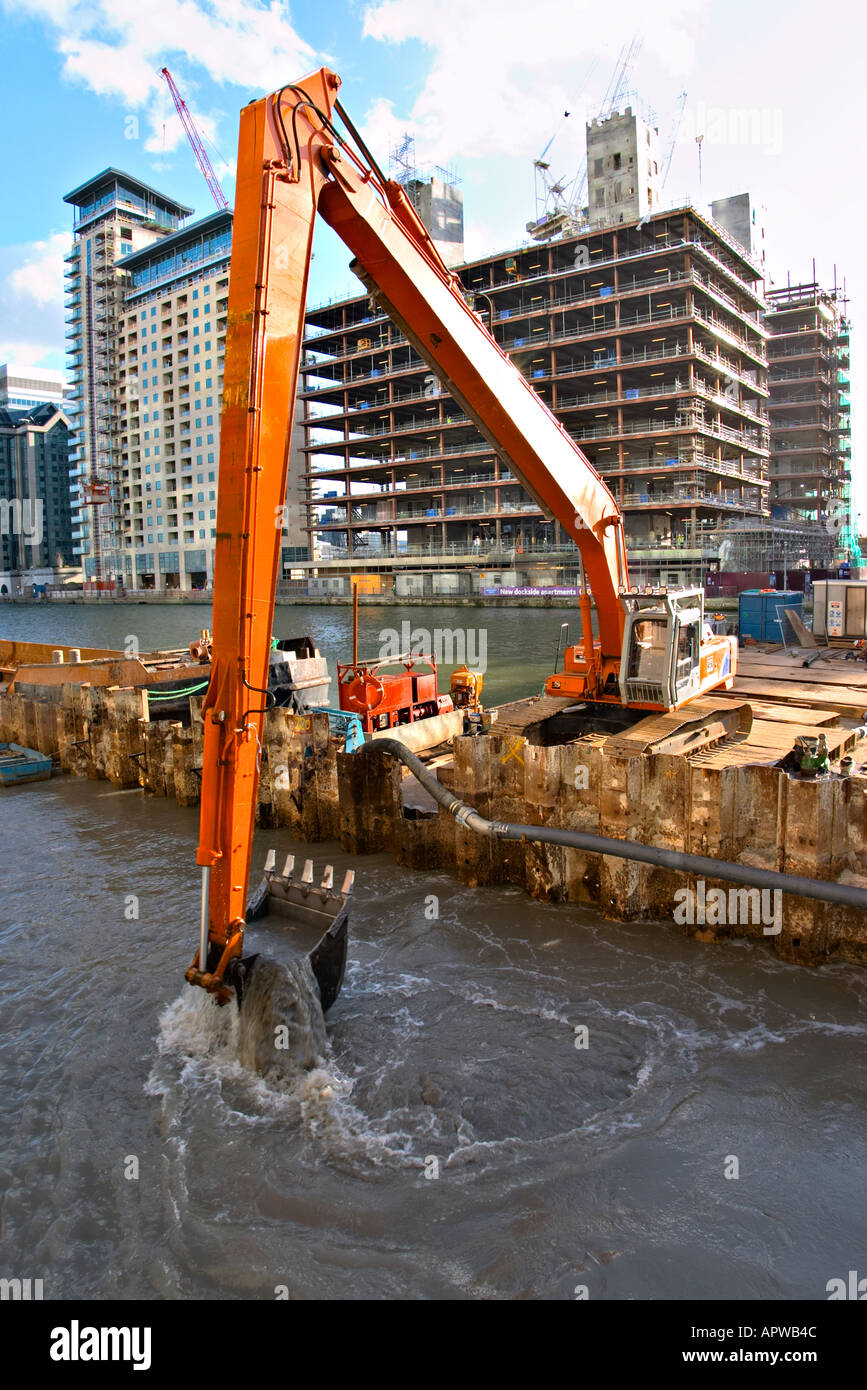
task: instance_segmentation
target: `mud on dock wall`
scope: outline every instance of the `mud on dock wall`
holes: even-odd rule
[[[816,878],[838,879],[867,885],[867,776],[810,781],[795,780],[779,769],[762,765],[708,769],[675,755],[618,756],[588,745],[535,746],[493,733],[486,737],[455,739],[454,767],[437,770],[441,781],[488,819],[568,828]],[[460,880],[471,886],[511,883],[544,900],[585,902],[620,920],[672,918],[678,903],[675,893],[696,883],[681,874],[620,859],[555,846],[488,840],[465,829],[438,806],[407,819],[401,804],[401,772],[392,760],[354,762],[351,755],[338,754],[342,842],[351,852],[391,851],[407,866],[429,869],[454,865]],[[784,895],[780,904],[779,931],[766,935],[764,920],[685,922],[685,931],[703,941],[742,937],[768,940],[782,957],[807,965],[835,957],[867,964],[867,916],[861,911]],[[704,890],[721,889],[729,900],[732,884],[708,879]]]
[[[197,806],[200,799],[203,731],[200,699],[191,700],[191,724],[144,719],[141,691],[70,684],[53,687],[22,684],[15,694],[0,696],[0,740],[17,742],[54,756],[65,773],[107,780],[119,788],[140,787],[150,794],[174,798],[182,806]],[[263,734],[257,824],[286,828],[297,838],[311,842],[338,837],[337,772],[327,715],[298,716],[279,708],[268,713]]]
[[[767,765],[706,767],[675,755],[619,756],[593,744],[534,746],[518,738],[494,734],[454,739],[454,764],[436,769],[441,781],[489,819],[571,828],[812,877],[867,883],[867,777],[858,775],[805,782]],[[298,716],[275,709],[265,719],[257,821],[308,842],[339,839],[350,853],[390,852],[409,868],[453,868],[468,886],[510,883],[543,900],[587,902],[614,919],[671,919],[678,903],[675,893],[694,884],[679,873],[555,846],[487,840],[465,829],[431,801],[429,810],[404,806],[402,770],[389,757],[354,759],[329,732],[328,715]],[[201,700],[191,700],[192,724],[143,719],[141,692],[70,684],[56,687],[22,686],[16,694],[0,696],[0,737],[56,756],[63,771],[174,798],[181,806],[199,803],[202,753]],[[685,931],[702,940],[742,937],[765,939],[786,959],[812,965],[833,956],[867,964],[867,914],[840,906],[784,897],[779,934],[768,935],[762,920],[686,922]],[[719,888],[728,896],[732,885],[708,881],[705,889]]]

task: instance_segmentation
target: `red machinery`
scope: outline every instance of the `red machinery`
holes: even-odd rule
[[[364,733],[370,733],[414,722],[434,715],[452,712],[455,707],[450,694],[438,694],[436,660],[432,654],[410,654],[374,662],[337,663],[340,710],[360,715]],[[404,669],[397,673],[384,670],[399,664]],[[415,669],[420,665],[429,669]]]

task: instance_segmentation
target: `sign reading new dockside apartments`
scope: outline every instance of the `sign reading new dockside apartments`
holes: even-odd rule
[[[535,597],[580,597],[581,589],[576,586],[497,586],[482,588],[482,596]]]

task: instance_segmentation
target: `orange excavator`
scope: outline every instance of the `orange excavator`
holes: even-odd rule
[[[555,518],[574,540],[582,557],[581,643],[566,649],[564,670],[548,678],[548,695],[647,711],[677,709],[708,690],[733,684],[737,641],[713,634],[705,622],[701,588],[649,591],[630,588],[622,516],[607,485],[470,307],[401,186],[383,175],[338,100],[340,77],[324,68],[245,107],[241,113],[223,395],[214,596],[212,673],[204,706],[204,742],[198,863],[203,871],[199,952],[185,977],[223,1002],[243,995],[249,964],[242,956],[246,922],[255,915],[275,917],[296,946],[309,955],[325,1008],[336,995],[342,978],[351,874],[337,891],[329,870],[317,885],[309,860],[299,876],[291,863],[279,874],[271,856],[262,885],[249,903],[247,898],[274,606],[292,419],[302,348],[306,294],[317,209],[353,253],[352,268],[550,520]],[[591,596],[596,608],[598,635],[593,630]]]

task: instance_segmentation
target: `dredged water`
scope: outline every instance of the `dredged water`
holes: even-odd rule
[[[700,946],[670,923],[614,924],[578,907],[532,904],[518,890],[465,890],[444,874],[408,874],[383,855],[359,859],[346,985],[320,1034],[276,1057],[270,1006],[246,1039],[232,1004],[222,1010],[182,981],[197,937],[196,814],[171,803],[68,778],[4,792],[0,1070],[0,1275],[45,1279],[45,1297],[200,1298],[417,1298],[571,1298],[584,1285],[592,1298],[824,1298],[826,1282],[865,1265],[865,974],[844,965],[813,972],[781,964],[761,945]],[[293,850],[285,834],[257,836],[257,867],[268,849]],[[340,875],[351,861],[332,845],[312,851]]]

